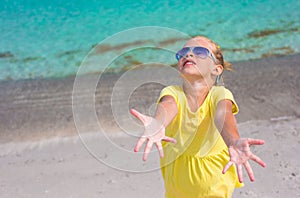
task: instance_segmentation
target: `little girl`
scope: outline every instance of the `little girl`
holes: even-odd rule
[[[133,109],[130,112],[143,123],[145,128],[144,134],[139,140],[134,150],[136,153],[146,140],[147,141],[144,152],[143,160],[147,160],[147,157],[154,143],[159,151],[161,159],[161,169],[165,187],[165,197],[170,198],[178,197],[183,198],[216,197],[231,197],[234,190],[234,188],[242,186],[242,167],[244,166],[251,181],[255,181],[252,169],[249,163],[250,159],[265,167],[265,163],[250,151],[250,145],[260,145],[265,144],[263,140],[244,138],[240,138],[234,114],[238,113],[238,107],[231,92],[222,86],[217,86],[224,69],[228,69],[230,65],[224,61],[222,53],[218,45],[206,37],[200,36],[191,39],[185,43],[184,47],[177,52],[176,57],[178,61],[178,70],[183,80],[182,86],[168,86],[162,90],[158,102],[156,113],[154,117],[150,117],[142,114]],[[167,142],[176,143],[171,145]]]

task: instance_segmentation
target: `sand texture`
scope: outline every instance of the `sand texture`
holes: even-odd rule
[[[133,153],[133,148],[137,139],[135,136],[141,132],[141,127],[131,124],[136,122],[125,111],[133,107],[145,113],[154,104],[161,89],[165,84],[181,83],[171,75],[166,75],[165,70],[158,71],[150,68],[131,72],[135,78],[130,81],[125,80],[118,84],[123,74],[102,75],[95,92],[95,100],[94,107],[98,123],[89,117],[89,111],[77,116],[81,119],[79,134],[76,130],[72,108],[72,97],[74,78],[18,81],[0,81],[0,197],[102,197],[163,197],[164,191],[163,182],[159,171],[158,154],[153,150],[147,163],[142,162],[140,153]],[[252,148],[254,152],[266,162],[267,168],[262,168],[251,162],[257,180],[251,184],[245,172],[244,177],[246,186],[235,191],[233,197],[268,197],[272,198],[289,197],[300,197],[300,161],[298,155],[300,144],[300,93],[299,89],[300,81],[300,54],[234,63],[235,72],[225,72],[224,77],[225,86],[232,91],[240,108],[240,112],[237,117],[240,136],[265,139],[265,145]],[[79,110],[91,106],[89,96],[93,89],[79,89],[80,103],[76,104]],[[82,77],[89,79],[97,79],[97,75]],[[154,80],[140,86],[140,81]],[[119,115],[112,113],[118,109]],[[133,81],[137,86],[130,85]],[[161,81],[156,79],[166,79]]]

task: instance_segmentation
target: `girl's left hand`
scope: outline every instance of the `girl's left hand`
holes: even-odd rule
[[[236,165],[239,181],[241,183],[243,182],[243,178],[242,167],[244,166],[247,172],[251,182],[255,180],[254,176],[253,171],[250,165],[249,160],[250,159],[256,162],[263,167],[267,166],[266,165],[262,160],[251,152],[250,147],[252,145],[260,145],[264,144],[264,140],[256,139],[245,138],[241,138],[236,141],[233,145],[229,147],[229,150],[230,160],[224,168],[222,172],[224,174],[229,168],[232,164]]]

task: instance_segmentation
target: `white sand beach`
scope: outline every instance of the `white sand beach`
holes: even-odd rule
[[[118,170],[108,164],[104,164],[105,160],[101,161],[89,153],[78,137],[70,137],[68,138],[57,138],[35,142],[23,142],[2,144],[0,147],[0,159],[1,175],[0,185],[1,197],[5,198],[16,197],[29,197],[33,198],[48,197],[130,197],[163,197],[164,190],[163,183],[159,170],[141,173],[135,173]],[[256,181],[250,182],[245,172],[244,175],[245,187],[236,190],[233,197],[258,197],[262,198],[299,197],[300,193],[300,161],[298,157],[300,140],[299,136],[300,126],[300,118],[283,118],[278,120],[252,121],[240,123],[239,129],[244,137],[263,138],[266,143],[260,147],[253,147],[253,151],[265,161],[268,167],[262,168],[255,164],[251,163],[254,170]],[[108,147],[112,145],[107,139],[98,135],[91,135],[85,138],[87,145],[99,144],[104,144]],[[120,137],[113,140],[117,142],[125,141],[133,147],[134,139]],[[119,157],[114,153],[110,153],[108,149],[102,149],[102,155],[109,157]],[[136,156],[136,161],[142,164],[141,156],[132,152],[132,156]],[[119,167],[126,167],[126,160],[119,160]],[[159,155],[155,152],[150,154],[153,156]]]
[[[105,102],[110,98],[109,91],[96,93],[97,115],[103,119],[99,122],[105,126],[103,132],[95,132],[88,130],[79,136],[74,124],[71,98],[74,79],[60,79],[14,82],[8,81],[0,83],[0,117],[0,194],[2,198],[21,197],[39,198],[44,197],[101,197],[105,198],[110,197],[163,197],[164,193],[163,183],[158,166],[158,154],[154,152],[150,154],[149,162],[142,162],[141,154],[134,153],[133,149],[137,138],[117,128],[112,120],[109,107]],[[267,168],[261,168],[256,163],[251,163],[254,170],[256,181],[250,182],[245,172],[244,177],[245,187],[238,189],[234,192],[233,198],[248,197],[272,198],[291,197],[300,197],[300,161],[298,155],[300,144],[300,94],[299,90],[300,54],[291,56],[279,57],[235,63],[235,72],[225,74],[224,78],[227,87],[231,89],[240,107],[240,112],[237,117],[239,130],[242,137],[248,137],[264,139],[266,143],[262,146],[253,147],[253,152],[263,159],[267,163]],[[140,109],[152,103],[156,99],[161,87],[152,85],[140,90],[133,94],[130,105]],[[102,81],[108,87],[112,87],[114,80],[119,76],[109,76]]]

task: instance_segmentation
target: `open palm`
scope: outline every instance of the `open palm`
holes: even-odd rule
[[[165,128],[162,123],[158,121],[154,118],[149,116],[144,115],[133,109],[131,109],[130,113],[140,120],[143,124],[144,128],[144,132],[143,134],[138,141],[134,149],[135,152],[138,152],[140,148],[144,143],[146,140],[147,142],[144,151],[143,160],[146,161],[149,154],[154,143],[157,148],[161,157],[165,156],[164,155],[161,141],[165,141],[169,142],[176,143],[176,140],[172,138],[165,136]]]
[[[266,165],[259,157],[255,155],[251,152],[250,147],[252,145],[260,145],[264,144],[264,140],[246,138],[242,138],[237,141],[236,141],[234,145],[230,146],[229,149],[230,160],[225,167],[223,171],[224,174],[229,168],[232,164],[235,164],[237,169],[238,177],[240,182],[243,182],[243,178],[242,167],[244,166],[249,177],[251,181],[255,180],[254,176],[253,171],[250,165],[249,160],[252,160],[256,162],[263,167],[267,166]]]

